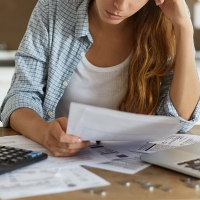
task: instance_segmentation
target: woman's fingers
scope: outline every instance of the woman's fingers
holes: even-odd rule
[[[81,149],[86,147],[91,143],[88,141],[84,141],[80,143],[72,144],[66,143],[62,143],[55,141],[54,141],[52,146],[54,146],[58,148],[68,149],[72,149],[70,150],[75,149]]]
[[[55,142],[52,146],[49,147],[49,149],[54,156],[72,156],[81,150],[86,147],[91,143],[87,141],[85,141],[79,144],[73,144],[59,143]]]
[[[89,145],[89,142],[87,141],[82,141],[81,138],[76,136],[72,135],[66,133],[67,122],[67,118],[63,117],[61,118],[56,119],[50,123],[49,124],[48,129],[44,135],[44,146],[55,156],[71,156],[75,154],[82,149]]]
[[[64,126],[63,124],[64,122],[68,123],[67,122],[66,118],[60,118],[55,120],[54,120],[51,125],[54,128],[51,128],[49,132],[55,137],[58,142],[65,143],[81,143],[82,141],[80,137],[75,136],[67,134],[66,133],[63,129],[62,127]]]
[[[79,139],[79,137],[67,134],[63,131],[58,132],[54,131],[56,132],[52,132],[52,134],[56,139],[58,142],[65,143],[70,143],[74,144],[83,142],[82,141],[80,137]]]

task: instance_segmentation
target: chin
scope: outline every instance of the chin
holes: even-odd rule
[[[115,25],[119,24],[125,20],[114,20],[106,18],[102,18],[102,22],[103,21],[108,24]]]

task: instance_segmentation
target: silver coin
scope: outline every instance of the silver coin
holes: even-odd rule
[[[122,180],[124,181],[120,181],[120,184],[127,186],[130,186],[131,184],[131,182],[126,180]]]
[[[101,189],[96,189],[98,190],[94,190],[95,195],[96,194],[99,194],[103,196],[107,195],[106,194],[106,191]]]

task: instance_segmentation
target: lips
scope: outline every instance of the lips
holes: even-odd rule
[[[106,10],[107,15],[110,19],[117,20],[122,19],[122,16],[113,14],[114,13],[111,13]]]

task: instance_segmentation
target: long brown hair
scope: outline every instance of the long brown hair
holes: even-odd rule
[[[129,112],[133,111],[134,113],[147,114],[151,115],[155,113],[156,109],[158,106],[160,99],[160,90],[162,82],[163,77],[167,75],[174,67],[175,59],[175,39],[173,27],[171,22],[165,17],[160,8],[156,6],[154,0],[150,0],[147,4],[133,16],[134,35],[133,40],[132,54],[132,58],[130,62],[128,76],[128,88],[127,92],[119,106],[119,110]]]

